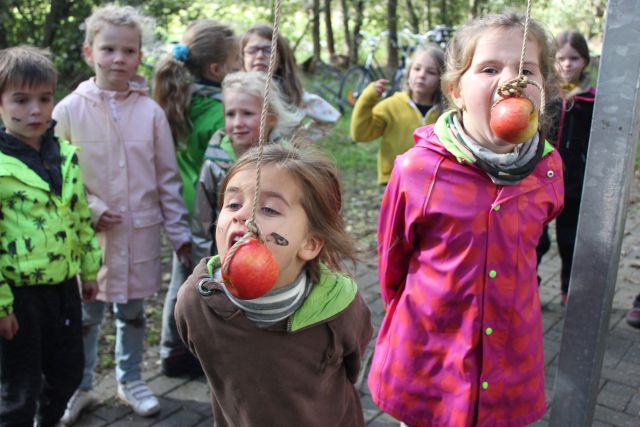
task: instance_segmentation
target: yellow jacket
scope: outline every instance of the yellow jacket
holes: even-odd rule
[[[414,102],[410,98],[407,92],[397,92],[390,97],[381,101],[375,90],[372,82],[362,94],[356,103],[351,119],[351,138],[358,142],[368,142],[383,136],[378,152],[378,184],[386,184],[389,179],[396,156],[403,153],[414,146],[413,132],[418,127],[434,123],[442,112],[439,106],[433,106],[423,118]]]

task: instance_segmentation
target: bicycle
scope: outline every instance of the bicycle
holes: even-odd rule
[[[401,57],[395,70],[391,78],[387,78],[382,67],[375,58],[375,52],[381,38],[388,35],[387,31],[383,32],[376,36],[369,36],[364,33],[360,33],[359,37],[363,39],[369,47],[369,51],[366,59],[363,65],[355,65],[349,68],[342,79],[340,85],[340,108],[343,113],[345,108],[353,108],[357,100],[369,83],[381,79],[389,80],[390,84],[383,97],[388,97],[399,90],[404,79],[409,58],[411,54],[417,46],[423,43],[427,40],[427,36],[416,35],[407,29],[404,29],[398,34],[400,43],[398,47],[401,53]]]

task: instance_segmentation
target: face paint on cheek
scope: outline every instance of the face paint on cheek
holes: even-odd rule
[[[272,232],[269,236],[273,238],[273,242],[278,245],[281,246],[288,246],[289,244],[288,240],[286,239],[282,236],[274,232]]]
[[[14,117],[11,117],[11,120],[14,122],[18,123],[22,122],[22,120],[18,118]]]

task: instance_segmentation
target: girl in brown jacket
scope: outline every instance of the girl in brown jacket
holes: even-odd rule
[[[236,240],[247,232],[245,221],[250,217],[254,199],[257,150],[250,151],[231,168],[223,184],[221,208],[216,227],[216,239],[219,255],[201,261],[179,292],[175,315],[179,333],[188,347],[198,358],[210,384],[214,417],[217,426],[365,426],[358,393],[354,386],[360,367],[361,356],[372,335],[370,313],[352,278],[338,272],[343,259],[353,259],[353,242],[345,230],[341,214],[341,191],[335,167],[327,158],[311,147],[297,148],[290,145],[273,144],[265,147],[261,173],[261,188],[256,219],[263,236],[270,236],[266,243],[279,265],[279,276],[273,289],[258,299],[244,300],[236,298],[227,290],[221,278],[221,260]]]

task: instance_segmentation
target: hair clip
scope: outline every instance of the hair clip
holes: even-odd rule
[[[186,46],[182,44],[175,44],[172,49],[172,54],[174,59],[184,63],[185,62],[187,61],[189,54],[189,48]]]

